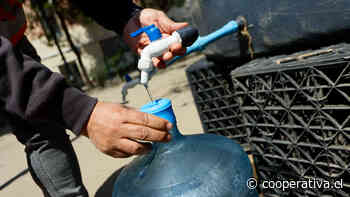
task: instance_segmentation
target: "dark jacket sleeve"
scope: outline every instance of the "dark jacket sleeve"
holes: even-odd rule
[[[125,26],[130,18],[135,15],[138,11],[142,9],[142,8],[136,5],[130,0],[120,0],[116,1],[110,0],[98,1],[76,0],[71,1],[84,12],[84,14],[92,18],[98,23],[107,29],[115,31],[121,35]]]
[[[97,99],[88,96],[76,89],[67,85],[63,76],[57,73],[52,72],[47,68],[28,56],[22,54],[13,48],[11,43],[6,39],[1,36],[0,43],[0,102],[6,111],[10,114],[19,117],[32,125],[49,124],[58,125],[71,130],[78,135],[87,121],[97,101]]]

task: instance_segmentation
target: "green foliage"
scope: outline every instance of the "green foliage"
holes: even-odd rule
[[[99,87],[104,87],[105,85],[105,83],[108,78],[108,73],[106,67],[103,65],[97,65],[97,66],[92,69],[91,68],[90,75],[93,81],[95,81]]]
[[[182,7],[186,1],[187,0],[140,0],[141,6],[148,8],[152,8],[159,9],[164,11],[168,11],[171,7],[175,6],[178,7]]]
[[[137,68],[137,57],[131,52],[121,47],[117,49],[116,54],[106,59],[105,60],[106,65],[99,65],[94,68],[90,70],[90,76],[92,80],[96,82],[98,86],[103,87],[105,86],[105,82],[109,79],[115,78],[118,77],[122,79],[125,74],[132,70],[138,69]]]
[[[173,3],[176,7],[180,7],[184,6],[184,5],[186,1],[187,0],[174,0],[172,1]]]
[[[69,1],[67,0],[31,0],[31,4],[30,4],[32,9],[36,15],[32,14],[30,17],[29,25],[33,24],[34,23],[40,23],[44,25],[45,22],[50,22],[50,21],[57,24],[57,21],[52,21],[54,20],[55,20],[55,10],[61,12],[64,16],[66,22],[71,25],[74,24],[88,24],[92,22],[91,18],[85,16],[82,11]],[[39,8],[39,5],[43,5],[42,6],[48,18],[43,18]],[[47,34],[46,36],[50,37],[50,35],[45,32]],[[43,27],[45,31],[46,27]]]
[[[74,24],[79,23],[84,24],[89,23],[93,20],[84,15],[83,12],[68,0],[42,0],[36,1],[32,0],[31,4],[33,9],[37,9],[38,5],[39,2],[43,3],[44,7],[44,8],[47,12],[48,15],[54,15],[55,9],[61,12],[62,12],[65,17],[65,20],[70,24]]]
[[[124,50],[122,48],[118,48],[118,49],[115,55],[107,59],[107,65],[113,68],[113,67],[118,68],[119,62],[121,58],[122,54],[123,56]]]
[[[106,66],[109,74],[112,75],[119,76],[121,79],[128,71],[135,70],[137,66],[137,58],[135,54],[127,49],[120,47],[113,56],[105,60],[106,62]]]

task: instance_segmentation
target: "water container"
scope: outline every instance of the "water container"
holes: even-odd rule
[[[170,143],[154,143],[152,151],[148,154],[136,158],[123,169],[116,181],[114,186],[113,197],[174,197],[178,196],[185,197],[257,197],[257,191],[248,189],[247,184],[247,180],[252,177],[252,169],[247,155],[240,146],[228,138],[211,134],[181,135],[176,125],[176,119],[169,99],[160,99],[142,106],[141,111],[155,115],[168,120],[173,123],[174,127],[171,131],[172,139]]]

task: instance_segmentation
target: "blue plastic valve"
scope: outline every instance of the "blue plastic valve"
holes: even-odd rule
[[[151,42],[158,40],[162,37],[160,30],[153,24],[152,25],[141,28],[135,32],[131,33],[130,36],[132,37],[136,37],[145,32],[149,38]]]
[[[130,75],[127,74],[123,77],[125,77],[125,81],[128,82],[132,81],[132,77],[131,79]]]

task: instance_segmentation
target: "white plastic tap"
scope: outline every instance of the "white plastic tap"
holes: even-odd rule
[[[135,32],[130,35],[134,38],[144,32],[146,33],[151,41],[151,43],[143,49],[140,55],[140,58],[138,62],[138,68],[141,72],[141,76],[140,83],[146,85],[148,82],[150,77],[150,73],[153,71],[154,67],[152,60],[153,57],[158,57],[168,51],[170,46],[175,43],[182,43],[183,46],[188,46],[192,44],[196,40],[198,36],[198,31],[192,28],[185,28],[181,30],[173,32],[171,36],[167,37],[168,38],[161,39],[161,34],[158,28],[154,24],[146,27],[142,28]]]
[[[161,55],[169,50],[169,46],[175,43],[181,43],[181,39],[180,35],[176,32],[175,31],[172,35],[164,39],[158,40],[153,42],[147,46],[142,50],[138,64],[138,68],[141,72],[141,78],[140,82],[143,84],[147,84],[147,83],[149,79],[149,75],[153,69],[153,65],[152,58],[161,56]]]

